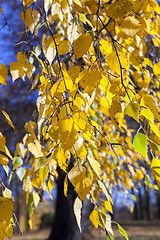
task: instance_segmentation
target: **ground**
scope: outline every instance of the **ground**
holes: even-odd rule
[[[133,222],[121,223],[121,225],[126,231],[128,235],[130,240],[160,240],[160,222],[154,221],[156,222]],[[45,229],[43,230],[35,231],[27,233],[25,233],[21,238],[20,234],[18,235],[16,234],[13,238],[13,240],[45,240],[49,236],[50,230],[51,229]],[[87,240],[91,240],[89,239],[96,240],[106,240],[105,235],[103,231],[99,229],[100,230],[94,230],[91,232],[91,236],[86,239]],[[113,226],[115,236],[115,240],[122,240],[126,238],[122,237],[121,238],[121,234],[118,231],[116,226],[117,225]]]

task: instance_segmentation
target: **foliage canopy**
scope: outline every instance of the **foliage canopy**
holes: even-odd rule
[[[31,217],[34,209],[42,198],[42,190],[46,190],[51,197],[51,192],[55,185],[54,179],[58,177],[57,167],[61,168],[66,174],[64,185],[64,193],[67,198],[68,182],[72,183],[77,194],[74,204],[74,210],[78,225],[81,230],[81,210],[83,201],[87,196],[94,205],[94,209],[89,217],[95,227],[100,226],[106,230],[108,234],[113,233],[108,223],[107,211],[112,212],[112,189],[122,188],[126,193],[134,188],[143,180],[152,189],[151,178],[145,167],[147,163],[151,167],[153,175],[160,185],[160,162],[159,158],[160,144],[160,116],[159,112],[160,96],[159,86],[160,68],[160,63],[151,61],[147,54],[149,38],[153,45],[159,48],[160,40],[159,36],[160,28],[160,7],[155,0],[47,0],[42,1],[30,0],[23,0],[21,18],[24,24],[24,32],[20,33],[21,43],[23,51],[17,53],[17,62],[11,62],[9,70],[13,80],[29,78],[32,82],[32,90],[38,91],[39,95],[37,101],[38,117],[37,122],[28,122],[25,126],[27,132],[22,141],[16,145],[15,155],[11,156],[7,147],[5,137],[0,133],[0,161],[10,181],[15,173],[23,183],[23,191],[30,206],[29,211],[30,218],[29,223],[32,227]],[[8,205],[8,215],[0,213],[0,225],[1,239],[12,236],[13,219],[11,218],[13,211],[12,197],[12,193],[1,180],[3,187],[3,196],[0,200],[0,207]],[[5,85],[8,73],[7,66],[0,64],[0,83]],[[6,112],[2,111],[9,125],[15,127]],[[128,121],[137,122],[138,130],[132,129]],[[9,160],[12,164],[13,170],[9,171]],[[119,226],[121,232],[127,240],[126,234]],[[1,7],[0,14],[4,14]],[[70,163],[74,157],[74,163]],[[155,189],[159,188],[154,184]]]

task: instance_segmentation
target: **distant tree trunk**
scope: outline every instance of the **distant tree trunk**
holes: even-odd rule
[[[157,214],[156,213],[157,217],[158,221],[160,218],[160,191],[159,189],[156,193],[157,203],[157,212],[156,210]]]
[[[138,201],[137,203],[138,199],[137,199],[134,204],[134,209],[133,214],[134,220],[138,220]],[[132,188],[132,194],[134,194],[134,188]]]
[[[143,217],[143,204],[141,192],[141,188],[139,188],[138,196],[139,200],[139,219],[141,219],[142,221]]]
[[[145,209],[144,207],[145,211],[146,215],[145,213],[146,217],[145,215],[146,220],[150,220],[151,216],[150,218],[150,203],[149,192],[148,188],[144,186],[145,196]]]
[[[138,207],[137,204],[138,206],[137,200],[134,205],[134,220],[138,220]]]
[[[59,176],[57,182],[57,198],[55,216],[53,223],[52,231],[49,240],[80,240],[81,238],[81,234],[78,227],[74,214],[73,209],[73,204],[75,199],[77,195],[74,190],[72,185],[70,184],[68,193],[68,197],[67,199],[64,195],[64,180],[66,175],[62,170],[58,169],[58,172]]]

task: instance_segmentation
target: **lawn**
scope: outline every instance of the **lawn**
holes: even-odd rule
[[[130,222],[126,223],[121,223],[121,224],[126,231],[128,235],[130,240],[160,240],[160,222]],[[45,230],[34,231],[28,232],[30,233],[25,233],[21,238],[20,234],[16,234],[13,238],[13,240],[45,240],[49,236],[50,230],[51,229],[43,229]],[[105,234],[102,230],[98,229],[91,231],[91,236],[89,236],[85,239],[87,240],[91,240],[89,239],[96,240],[102,240],[106,239]],[[121,240],[125,239],[118,231],[116,226],[113,227],[115,238],[115,240]]]

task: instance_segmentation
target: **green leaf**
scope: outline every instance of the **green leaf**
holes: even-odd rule
[[[45,165],[45,162],[43,157],[38,157],[40,158],[36,158],[35,161],[35,171],[36,171]]]
[[[13,170],[10,174],[9,179],[9,184],[10,184],[15,174],[15,172]]]
[[[117,223],[118,228],[120,233],[125,237],[125,239],[129,240],[128,236],[125,230]]]
[[[20,167],[16,173],[20,180],[22,181],[24,176],[26,172],[26,170],[22,167]]]
[[[106,236],[108,240],[114,240],[114,238],[112,236],[108,235]]]
[[[31,205],[28,209],[28,212],[30,218],[32,216],[34,211],[34,207],[32,206]]]
[[[42,52],[41,46],[39,45],[38,44],[35,48],[35,52],[38,57]]]
[[[139,153],[146,158],[148,158],[147,151],[147,136],[141,133],[137,133],[134,138],[133,142],[133,146],[138,153]]]
[[[14,157],[13,162],[13,170],[15,170],[15,169],[23,164],[23,160],[19,157]]]
[[[157,148],[160,153],[160,145],[157,145]]]

